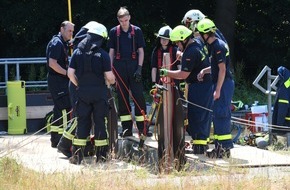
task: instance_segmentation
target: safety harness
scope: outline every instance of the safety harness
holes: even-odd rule
[[[158,48],[157,52],[157,56],[158,62],[157,61],[158,65],[158,68],[161,69],[162,67],[162,53],[161,48],[162,47]],[[173,61],[173,47],[171,46],[169,46],[170,60],[171,64]]]
[[[133,47],[132,55],[132,59],[136,59],[136,55],[135,40],[135,32],[134,25],[130,24],[131,28],[131,32],[130,32],[132,39],[132,49]],[[120,52],[120,37],[121,29],[119,24],[117,27],[116,33],[117,37],[117,47],[116,58],[118,61],[121,57]]]

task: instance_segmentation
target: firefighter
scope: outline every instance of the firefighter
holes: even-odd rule
[[[230,69],[230,61],[229,48],[225,42],[216,37],[215,33],[216,31],[216,27],[213,21],[206,18],[199,21],[197,25],[197,29],[202,37],[204,42],[208,47],[210,51],[209,54],[211,58],[211,66],[207,68],[202,69],[198,75],[199,82],[203,80],[206,73],[211,73],[213,84],[213,116],[214,136],[216,156],[220,158],[225,155],[230,156],[230,149],[233,148],[233,143],[231,133],[231,101],[233,96],[234,90],[234,81]]]
[[[172,30],[169,26],[165,26],[161,28],[160,28],[158,32],[157,37],[156,45],[152,52],[151,59],[151,73],[152,83],[160,83],[159,71],[162,67],[163,59],[163,54],[165,53],[169,53],[170,55],[170,62],[175,64],[171,65],[170,71],[171,70],[176,70],[180,69],[180,61],[176,61],[177,57],[177,48],[175,45],[174,46],[170,40],[170,36],[169,36]],[[178,87],[178,81],[177,79],[175,82]]]
[[[183,53],[181,63],[181,70],[173,71],[165,69],[160,69],[160,76],[167,76],[176,79],[184,79],[188,85],[188,101],[203,107],[206,109],[192,105],[193,104],[188,104],[188,120],[189,124],[188,131],[192,138],[192,148],[194,154],[204,154],[208,148],[207,144],[208,132],[208,127],[211,121],[210,117],[211,115],[209,111],[210,107],[212,103],[212,84],[210,74],[204,75],[204,81],[198,81],[197,76],[202,69],[207,68],[210,64],[207,56],[202,52],[200,44],[192,38],[192,31],[185,26],[179,25],[173,29],[170,35],[170,40],[176,43],[178,47]]]
[[[289,104],[290,98],[290,71],[286,68],[282,66],[280,66],[277,70],[279,77],[279,81],[277,87],[277,91],[274,104],[273,114],[272,119],[272,123],[273,125],[284,126],[290,127],[290,108]],[[272,131],[273,133],[282,134],[289,132],[289,129],[282,130],[274,126]]]
[[[67,127],[64,131],[57,146],[58,151],[59,151],[69,158],[70,157],[72,156],[71,149],[72,143],[72,139],[74,138],[76,126],[77,126],[77,120],[75,117],[74,110],[72,113],[73,120],[69,123]],[[98,23],[95,21],[90,21],[80,29],[80,30],[75,36],[72,41],[73,47],[74,51],[75,50],[80,42],[87,36],[87,32],[90,28],[97,27]],[[75,110],[75,104],[77,100],[76,87],[70,80],[69,85],[69,90],[72,109]],[[85,156],[88,151],[89,153],[92,146],[91,147],[90,141],[88,141],[87,146],[87,151],[85,151]]]
[[[194,33],[193,32],[194,37],[198,38],[198,39],[202,40],[202,39],[197,31],[196,27],[198,22],[206,17],[201,11],[196,9],[192,9],[185,13],[184,17],[181,22],[187,27],[193,31]],[[216,29],[215,36],[220,39],[227,43],[227,42],[224,36],[221,31],[217,28]]]
[[[81,28],[70,42],[73,47],[73,51],[74,50],[79,46],[77,45],[86,37],[87,33],[88,30],[92,27],[96,26],[99,23],[95,21],[91,21],[89,22],[82,27]]]
[[[69,80],[67,76],[68,60],[68,50],[69,52],[68,42],[71,38],[73,34],[74,28],[74,24],[68,21],[63,21],[61,25],[59,34],[54,36],[53,37],[48,44],[46,50],[48,74],[47,78],[48,82],[48,88],[51,94],[54,103],[53,114],[53,118],[52,122],[55,122],[51,127],[51,147],[56,148],[63,131],[66,127],[69,116],[67,114],[71,108],[68,87]]]
[[[144,134],[149,131],[144,131],[144,123],[146,111],[146,106],[145,99],[143,93],[142,73],[142,69],[144,58],[144,51],[145,43],[142,31],[139,27],[131,24],[130,21],[131,17],[129,12],[126,7],[120,7],[117,13],[117,18],[119,22],[119,25],[112,28],[109,33],[109,41],[108,43],[109,53],[116,77],[118,86],[117,90],[118,104],[118,111],[121,122],[122,128],[122,132],[120,135],[123,137],[132,136],[132,127],[133,123],[131,113],[131,108],[129,100],[129,95],[131,92],[133,101],[135,105],[135,120],[139,131],[139,135],[152,135],[152,133]]]
[[[77,94],[76,115],[78,120],[75,138],[73,140],[73,155],[70,159],[70,162],[74,164],[80,164],[83,159],[85,146],[86,146],[88,136],[89,138],[92,124],[91,115],[93,115],[94,126],[94,141],[96,158],[96,162],[101,161],[105,161],[107,157],[108,149],[107,121],[109,109],[107,91],[108,93],[107,84],[115,84],[115,77],[111,69],[110,58],[107,52],[101,48],[108,35],[106,27],[99,23],[94,27],[89,29],[87,36],[79,45],[79,46],[73,53],[68,71],[68,75],[71,81],[77,88]]]

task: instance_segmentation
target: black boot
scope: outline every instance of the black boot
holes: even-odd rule
[[[51,142],[51,146],[52,148],[56,148],[62,135],[58,134],[58,132],[51,132],[51,140],[50,138]]]
[[[124,137],[131,136],[133,135],[132,130],[132,121],[126,121],[122,122],[122,133],[120,133],[120,137]]]
[[[206,155],[210,158],[229,158],[230,156],[230,148],[223,148],[222,145],[218,144],[214,149],[211,149],[207,150]]]
[[[83,159],[84,155],[84,147],[78,146],[73,145],[72,148],[72,157],[69,158],[69,161],[71,164],[80,165]]]
[[[71,152],[72,145],[72,141],[63,136],[62,136],[57,146],[58,151],[59,151],[69,158],[72,156],[72,150]]]
[[[95,147],[92,141],[87,141],[86,145],[84,149],[84,156],[86,157],[90,156],[94,156],[95,154]]]
[[[194,145],[192,146],[193,152],[193,154],[205,154],[208,148],[208,145]]]
[[[109,148],[108,150],[108,145],[104,146],[97,146],[96,149],[96,162],[103,162],[107,161],[108,157],[108,152]]]

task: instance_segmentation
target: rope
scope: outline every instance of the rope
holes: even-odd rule
[[[133,96],[131,95],[133,94],[129,93],[129,90],[120,76],[114,67],[112,65],[112,68],[115,74],[120,81],[123,85],[127,91],[132,100],[134,101],[135,105],[137,105],[137,106],[141,113],[141,111],[142,111],[140,107]],[[127,109],[131,116],[132,121],[133,120],[133,116],[131,111],[130,110],[128,103],[127,103],[125,98],[124,95],[124,94],[119,86],[120,85],[117,85],[118,89],[119,89],[120,93],[121,94],[124,101]],[[135,122],[133,122],[134,127],[138,130],[138,127],[137,127]],[[145,121],[144,124],[145,126]]]
[[[236,117],[232,116],[231,117],[232,121],[230,122],[235,123],[250,127],[253,127],[254,124],[256,127],[270,129],[281,130],[290,131],[290,127],[284,126],[275,125],[261,122],[255,121],[253,121]],[[182,98],[178,98],[176,101],[176,104],[178,104],[180,100],[181,101],[188,103],[192,105],[208,111],[210,112],[214,112],[212,110],[194,103],[190,102],[189,101]],[[234,121],[237,120],[239,121]]]
[[[31,138],[40,132],[45,129],[49,126],[55,123],[64,117],[62,116],[60,117],[59,118],[55,120],[51,123],[45,126],[39,130],[34,133],[30,135],[26,138],[19,142],[15,145],[16,148],[12,150],[8,151],[9,152],[1,156],[0,157],[0,158],[4,158],[3,157],[8,155],[9,154],[10,154],[15,151],[21,148],[34,141],[38,139],[42,136],[50,133],[50,131],[47,132],[41,135],[37,138],[33,140],[32,140],[25,144],[19,147],[18,146],[24,142]],[[67,122],[68,123],[72,121],[75,118],[73,118]],[[71,113],[72,111],[72,110],[66,114],[67,115]],[[59,125],[62,126],[66,124],[67,123],[62,123],[64,124]],[[5,150],[0,152],[1,153],[5,152]]]

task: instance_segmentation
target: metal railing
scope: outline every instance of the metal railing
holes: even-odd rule
[[[0,68],[3,64],[4,66],[4,81],[0,81],[0,89],[2,88],[6,88],[6,84],[9,79],[9,65],[15,65],[16,67],[15,72],[15,80],[19,80],[21,79],[20,72],[20,65],[24,65],[24,64],[28,65],[33,64],[46,64],[46,57],[32,57],[30,58],[0,58]],[[25,81],[25,83],[27,88],[36,87],[47,87],[47,82],[46,80],[44,81]]]

